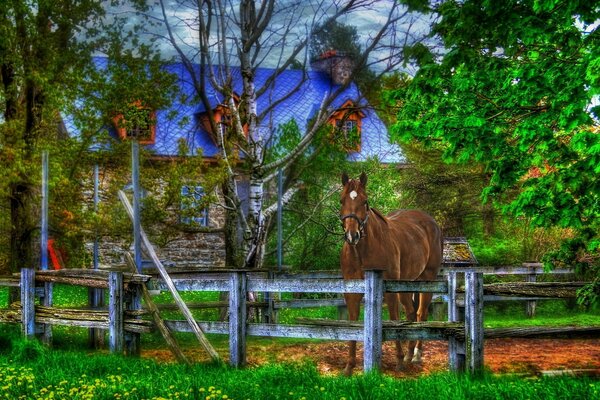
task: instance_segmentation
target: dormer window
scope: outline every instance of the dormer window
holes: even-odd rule
[[[137,139],[140,144],[154,144],[156,133],[156,112],[150,108],[142,105],[141,101],[136,101],[128,107],[125,111],[114,116],[112,120],[118,135],[121,140],[132,139]]]
[[[353,102],[347,101],[344,105],[332,114],[328,122],[335,128],[333,135],[336,142],[342,146],[342,148],[348,152],[359,152],[361,149],[361,130],[362,120],[366,115],[356,107]]]
[[[219,142],[218,134],[225,133],[227,129],[233,127],[234,123],[234,118],[228,104],[224,102],[218,105],[212,110],[212,114],[216,127],[220,130],[217,132],[213,132],[208,112],[204,112],[198,115],[201,124],[205,131],[209,132],[213,140],[217,143]],[[233,93],[233,100],[236,107],[240,104],[240,97]],[[245,123],[243,126],[243,133],[247,138],[248,131],[248,127]]]

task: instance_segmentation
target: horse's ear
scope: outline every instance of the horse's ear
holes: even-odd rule
[[[363,187],[366,187],[367,181],[367,176],[365,172],[362,172],[360,176],[360,182]]]
[[[341,177],[342,181],[342,185],[344,186],[348,183],[349,179],[349,177],[347,173],[345,172],[343,172]]]

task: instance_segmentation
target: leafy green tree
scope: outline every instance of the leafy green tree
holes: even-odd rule
[[[599,213],[600,136],[598,132],[599,107],[593,101],[600,93],[600,38],[596,22],[600,17],[600,7],[593,1],[531,1],[494,2],[468,1],[444,1],[431,6],[439,18],[432,31],[443,43],[446,50],[442,57],[436,57],[421,45],[405,49],[421,68],[406,91],[400,90],[394,93],[403,104],[393,133],[401,141],[417,140],[428,146],[441,149],[444,160],[462,163],[482,163],[488,176],[482,194],[484,199],[502,205],[504,211],[529,219],[534,226],[557,226],[576,230],[574,238],[565,241],[560,251],[548,258],[549,262],[565,262],[591,272],[593,283],[585,292],[588,301],[598,301],[600,253]]]
[[[88,26],[97,25],[105,13],[99,1],[82,1],[75,4],[70,1],[14,1],[3,2],[0,8],[0,68],[1,72],[0,101],[2,108],[0,131],[1,154],[0,158],[5,178],[2,190],[3,206],[10,216],[9,231],[9,257],[3,270],[16,271],[21,267],[35,265],[36,260],[34,246],[37,229],[36,179],[39,175],[39,159],[41,146],[58,137],[57,112],[65,102],[74,100],[73,88],[80,79],[82,69],[90,61],[92,37],[89,42],[77,40],[78,32]],[[97,32],[89,31],[92,36]]]
[[[0,161],[4,179],[0,184],[3,238],[0,271],[4,273],[14,272],[25,266],[36,266],[38,257],[39,213],[40,158],[43,149],[50,151],[51,168],[50,181],[50,218],[51,234],[82,249],[83,237],[94,219],[85,207],[85,185],[90,182],[91,164],[105,153],[99,152],[93,154],[88,151],[89,145],[98,140],[102,127],[108,124],[115,111],[124,110],[135,101],[142,101],[144,105],[157,108],[165,105],[169,94],[168,78],[157,70],[157,59],[152,57],[152,46],[137,42],[135,32],[140,26],[125,31],[127,21],[117,16],[106,16],[106,2],[91,0],[75,1],[4,1],[0,7]],[[67,137],[62,117],[69,114],[82,134],[76,139]],[[99,69],[92,56],[97,52],[106,53],[111,60],[106,69]],[[144,7],[142,2],[131,2],[134,8]]]

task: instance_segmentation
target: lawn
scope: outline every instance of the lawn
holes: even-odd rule
[[[449,373],[434,374],[417,379],[396,379],[380,374],[359,374],[352,378],[322,376],[312,362],[272,364],[238,370],[222,365],[200,363],[189,367],[145,359],[125,358],[87,350],[87,333],[85,329],[58,327],[54,329],[54,350],[49,350],[35,341],[21,340],[18,326],[0,326],[0,398],[15,399],[58,398],[62,399],[109,398],[156,399],[165,398],[218,399],[427,399],[501,398],[522,399],[580,399],[597,398],[600,394],[600,381],[589,378],[575,378],[571,377],[523,379],[515,376],[497,376],[487,373],[480,377],[471,377]],[[536,318],[526,318],[524,303],[508,302],[486,304],[485,327],[531,326],[536,325],[600,325],[600,312],[596,310],[583,310],[572,302],[559,300],[548,300],[538,302]],[[87,290],[79,287],[56,285],[54,293],[55,304],[67,307],[84,306],[87,298]],[[280,313],[282,323],[293,323],[297,317],[337,318],[337,307],[323,307],[316,310],[285,310]],[[277,344],[283,346],[305,342],[305,339],[271,339],[249,338],[248,346]],[[146,349],[159,349],[165,347],[159,334],[143,335],[142,346]],[[187,302],[213,301],[218,299],[218,293],[182,293]],[[223,335],[211,335],[210,340],[219,351],[227,351],[227,337]],[[217,315],[216,311],[202,310],[195,312],[197,318],[215,320]],[[181,345],[196,345],[193,335],[178,334]],[[162,294],[154,299],[159,303],[171,303],[170,295]],[[6,304],[8,297],[6,289],[0,289],[0,306]],[[172,317],[177,317],[177,312],[170,312]]]
[[[239,370],[217,364],[196,364],[190,367],[177,364],[159,363],[152,360],[121,357],[84,351],[50,350],[36,341],[27,341],[18,337],[18,329],[4,327],[1,331],[0,370],[0,398],[13,399],[250,399],[425,399],[561,399],[591,399],[600,397],[600,381],[588,378],[561,377],[525,379],[515,376],[495,376],[487,373],[477,377],[448,373],[436,374],[416,379],[395,379],[377,373],[359,374],[351,378],[322,376],[311,363],[268,364],[264,366]]]

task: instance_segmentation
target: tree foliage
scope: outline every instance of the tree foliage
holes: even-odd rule
[[[396,91],[393,96],[403,103],[394,132],[395,137],[402,141],[418,140],[428,146],[441,149],[444,160],[462,163],[482,163],[488,176],[482,199],[501,204],[506,212],[529,218],[534,226],[557,226],[576,230],[575,240],[566,240],[561,251],[552,255],[547,261],[560,261],[597,270],[600,263],[599,203],[600,137],[598,131],[600,80],[600,36],[596,22],[600,17],[600,8],[592,1],[532,1],[497,2],[463,1],[444,1],[435,5],[434,10],[439,16],[432,33],[443,42],[445,53],[438,58],[420,46],[407,49],[407,54],[419,63],[420,69],[408,89]]]
[[[5,273],[38,264],[40,207],[41,154],[44,149],[50,153],[50,235],[57,240],[58,247],[67,248],[79,267],[85,260],[84,243],[90,240],[94,232],[105,228],[108,219],[95,214],[90,206],[91,177],[94,164],[128,167],[128,157],[123,146],[115,145],[111,154],[103,151],[89,152],[90,145],[104,143],[109,139],[105,129],[116,111],[122,112],[136,101],[154,109],[164,107],[173,95],[172,87],[173,79],[159,69],[152,45],[137,42],[136,31],[140,26],[117,15],[107,15],[108,3],[99,1],[53,1],[4,1],[0,7],[0,161],[4,179],[0,183],[1,210],[0,269]],[[81,133],[77,139],[67,136],[64,117]],[[101,69],[93,56],[103,52],[111,62]],[[129,4],[135,9],[144,8],[143,1]],[[112,5],[117,6],[125,3],[114,1]]]

